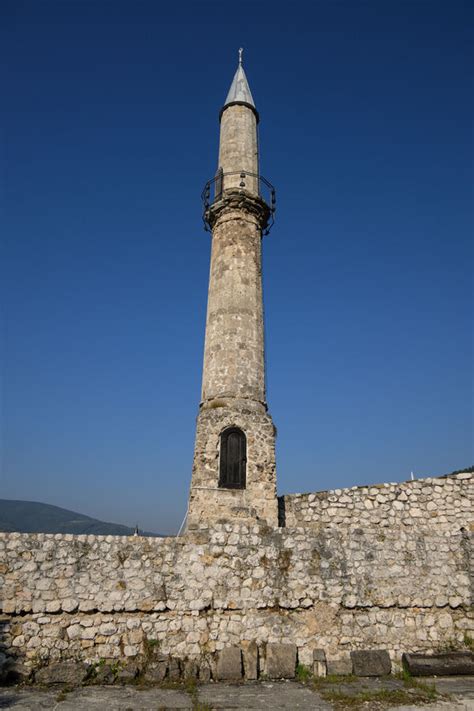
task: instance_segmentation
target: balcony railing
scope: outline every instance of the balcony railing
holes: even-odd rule
[[[241,189],[256,195],[267,204],[270,214],[268,222],[262,234],[267,235],[274,223],[274,217],[276,209],[276,194],[274,186],[262,176],[245,170],[225,173],[220,169],[214,178],[213,178],[206,183],[202,193],[204,230],[211,231],[208,219],[208,211],[210,206],[215,202],[222,198],[224,192],[229,189]]]

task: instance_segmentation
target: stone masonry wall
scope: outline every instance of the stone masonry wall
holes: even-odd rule
[[[424,526],[434,527],[438,530],[457,530],[473,521],[474,515],[474,477],[473,473],[464,473],[435,478],[427,478],[399,483],[389,483],[367,486],[346,488],[306,494],[293,494],[280,497],[280,518],[286,526],[321,527],[347,525],[372,525],[389,526],[398,525],[417,528]]]
[[[215,667],[216,652],[233,645],[245,651],[252,645],[259,651],[260,673],[265,672],[267,643],[294,643],[297,647],[300,664],[310,663],[315,649],[324,649],[329,660],[346,660],[351,650],[387,648],[396,663],[403,652],[430,650],[462,644],[467,635],[474,636],[472,601],[472,509],[462,505],[465,498],[472,495],[472,477],[461,476],[396,486],[415,491],[433,501],[423,489],[440,487],[447,497],[438,499],[438,517],[421,517],[411,512],[416,522],[406,525],[399,520],[372,521],[355,504],[354,514],[337,525],[315,525],[281,528],[241,524],[220,524],[176,538],[157,539],[134,537],[10,534],[0,534],[1,640],[5,652],[32,668],[57,660],[140,659],[151,641],[162,654]],[[332,516],[321,504],[320,516]],[[360,491],[357,502],[367,500]],[[340,501],[345,493],[333,494]]]
[[[230,519],[234,521],[245,519],[254,521],[258,519],[276,527],[278,519],[276,488],[275,432],[272,420],[269,414],[250,408],[249,403],[239,407],[224,407],[220,403],[218,407],[202,409],[197,419],[196,437],[192,478],[187,523],[188,528],[199,527],[214,520]],[[247,442],[246,485],[245,489],[228,489],[218,487],[219,475],[220,437],[223,430],[230,427],[238,427],[246,434]]]

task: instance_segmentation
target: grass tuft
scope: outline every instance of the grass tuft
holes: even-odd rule
[[[306,666],[298,663],[296,670],[296,677],[298,681],[305,683],[311,680],[313,676],[311,670]]]
[[[330,674],[324,677],[313,677],[312,681],[316,687],[334,684],[344,684],[351,683],[355,682],[359,678],[354,675],[340,675]]]
[[[348,709],[356,710],[369,708],[373,711],[387,709],[395,705],[413,705],[429,703],[440,696],[433,686],[421,683],[413,679],[408,681],[408,685],[403,688],[394,689],[360,690],[354,689],[353,694],[336,689],[322,686],[319,690],[324,699],[332,703],[337,711]]]

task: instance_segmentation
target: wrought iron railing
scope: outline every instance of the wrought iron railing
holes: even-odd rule
[[[208,210],[213,203],[222,198],[224,191],[230,188],[246,190],[251,193],[255,193],[267,204],[269,211],[269,220],[264,230],[263,234],[268,234],[274,223],[274,217],[276,209],[276,192],[274,186],[262,176],[245,170],[225,173],[220,169],[214,178],[213,178],[206,183],[202,193],[204,230],[211,231],[208,219]]]

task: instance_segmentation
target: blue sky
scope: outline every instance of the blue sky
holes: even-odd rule
[[[469,2],[330,1],[306,3],[253,2],[9,1],[0,8],[3,83],[2,375],[1,497],[49,502],[101,518],[162,532],[175,532],[185,514],[191,470],[195,421],[200,393],[210,242],[201,225],[201,186],[216,171],[219,112],[236,68],[238,46],[243,46],[246,72],[260,114],[261,170],[277,189],[277,221],[264,243],[264,279],[269,406],[278,430],[277,457],[279,493],[298,492],[386,481],[445,473],[472,464],[472,250],[472,10]]]

